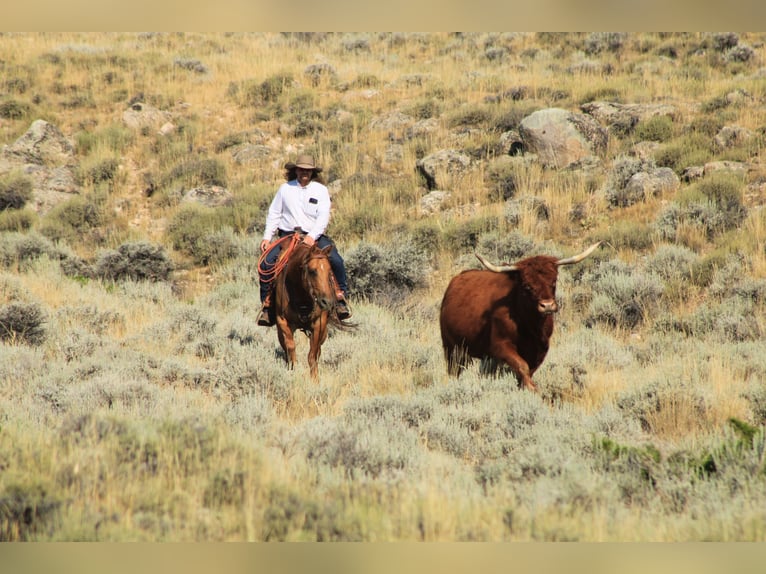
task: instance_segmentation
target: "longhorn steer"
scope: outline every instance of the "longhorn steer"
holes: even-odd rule
[[[477,254],[486,270],[467,270],[454,277],[448,285],[441,305],[440,322],[442,341],[449,375],[457,377],[473,358],[490,359],[506,364],[515,374],[520,386],[530,390],[537,390],[531,377],[543,361],[549,348],[549,340],[553,330],[553,314],[559,310],[555,298],[558,266],[579,263],[599,246],[600,241],[577,255],[563,259],[542,255],[531,257],[510,265],[493,265]]]

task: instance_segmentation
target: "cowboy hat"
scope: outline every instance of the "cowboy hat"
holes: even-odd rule
[[[289,162],[285,164],[285,168],[289,170],[296,167],[307,169],[311,169],[318,173],[322,171],[322,167],[315,165],[314,162],[313,156],[303,154],[305,155],[299,155],[295,163]]]

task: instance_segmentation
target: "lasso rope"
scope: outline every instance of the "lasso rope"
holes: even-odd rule
[[[260,255],[258,262],[258,267],[261,272],[261,277],[264,283],[271,283],[287,265],[289,257],[294,250],[296,246],[302,239],[301,235],[297,233],[284,236],[273,243]],[[279,245],[290,242],[289,244],[283,251],[275,263],[267,267],[265,264],[265,260],[269,253]]]

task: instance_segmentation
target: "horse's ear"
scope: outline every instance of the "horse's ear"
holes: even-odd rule
[[[325,247],[320,250],[327,256],[329,256],[330,252],[332,251],[333,245],[329,245]]]

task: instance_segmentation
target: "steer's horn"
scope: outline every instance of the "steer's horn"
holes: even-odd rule
[[[505,272],[516,271],[517,267],[514,265],[506,265],[498,266],[493,264],[489,262],[480,255],[476,253],[475,255],[484,266],[489,270],[495,272]]]
[[[581,261],[591,254],[601,243],[601,240],[591,246],[580,254],[567,258],[558,260],[556,265],[567,265],[577,263]]]

